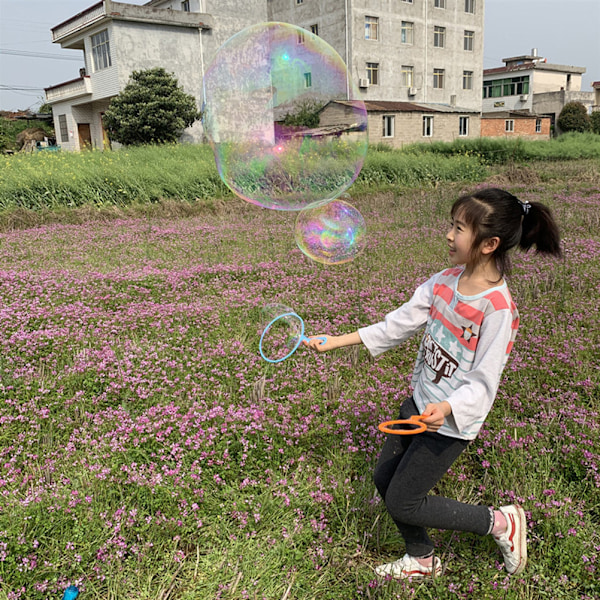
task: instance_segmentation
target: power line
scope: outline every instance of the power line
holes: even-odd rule
[[[25,86],[6,84],[0,84],[0,90],[17,91],[41,91],[45,88],[36,87],[32,86]]]
[[[35,58],[46,58],[60,60],[67,60],[74,61],[83,62],[83,57],[78,57],[66,56],[58,54],[50,53],[34,52],[22,50],[6,49],[0,49],[0,54],[1,54],[30,57]]]

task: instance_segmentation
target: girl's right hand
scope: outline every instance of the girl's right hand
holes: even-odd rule
[[[333,349],[337,347],[335,343],[337,336],[324,335],[312,336],[302,342],[304,345],[319,352],[325,352]],[[325,343],[322,338],[326,338]]]

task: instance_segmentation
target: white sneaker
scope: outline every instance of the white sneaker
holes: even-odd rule
[[[524,511],[520,505],[510,505],[498,508],[505,517],[508,525],[507,531],[499,536],[492,536],[500,548],[504,558],[505,567],[508,573],[516,575],[522,572],[525,567],[527,560],[526,531],[527,527],[526,519]]]
[[[436,577],[442,574],[441,560],[437,557],[433,557],[433,567],[424,567],[413,557],[405,554],[402,558],[396,561],[375,567],[375,573],[379,576],[384,577],[389,576],[396,579],[419,578],[431,576]]]

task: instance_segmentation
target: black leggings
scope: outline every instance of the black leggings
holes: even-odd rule
[[[430,491],[447,471],[468,445],[470,441],[444,436],[437,433],[424,432],[416,435],[388,435],[374,472],[374,482],[405,542],[407,554],[416,557],[424,557],[432,554],[434,546],[424,527],[471,532],[480,535],[487,535],[493,527],[493,513],[488,506],[466,504],[443,497],[429,495]],[[420,413],[411,396],[401,406],[399,419],[405,419]]]

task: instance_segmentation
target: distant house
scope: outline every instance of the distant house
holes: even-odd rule
[[[526,138],[534,140],[540,140],[549,139],[551,135],[551,118],[547,116],[541,116],[530,113],[526,111],[514,110],[516,111],[497,111],[488,113],[484,113],[481,117],[481,137],[515,137]]]
[[[553,126],[566,102],[577,101],[592,109],[593,93],[581,91],[582,74],[586,72],[585,67],[580,67],[548,63],[546,59],[538,56],[537,49],[533,48],[531,54],[502,59],[505,66],[483,70],[483,96],[482,111],[485,119],[490,118],[496,113],[516,112],[515,114],[526,112],[538,117],[548,117]],[[485,125],[482,131],[497,131],[496,124]],[[524,122],[520,121],[520,125],[524,126]]]
[[[454,107],[449,105],[385,101],[365,101],[367,112],[369,136],[369,144],[383,143],[397,149],[409,143],[442,141],[450,142],[458,138],[467,138],[480,137],[480,114],[478,110]],[[322,115],[322,121],[328,117]]]
[[[175,75],[185,92],[196,96],[200,107],[203,74],[207,61],[230,36],[254,22],[268,19],[265,0],[251,0],[241,3],[202,1],[203,6],[214,5],[218,19],[212,14],[200,13],[200,0],[175,1],[171,0],[152,0],[145,5],[140,6],[106,0],[102,0],[52,29],[52,39],[64,48],[83,50],[85,67],[76,79],[46,88],[46,101],[52,106],[58,142],[64,150],[79,150],[87,147],[102,148],[109,142],[102,124],[102,116],[110,101],[127,83],[132,72],[160,66]],[[200,126],[196,125],[185,132],[188,140],[198,140],[202,137]]]

